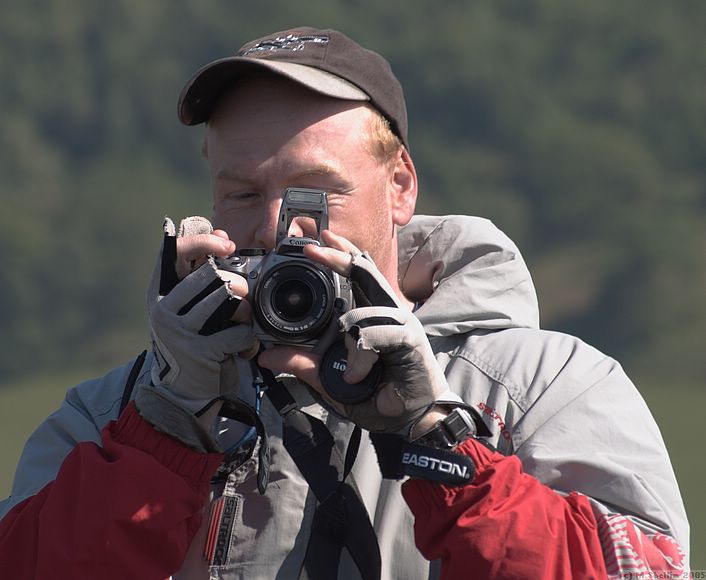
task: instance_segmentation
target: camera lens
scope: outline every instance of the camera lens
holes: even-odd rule
[[[255,317],[264,332],[286,343],[302,343],[317,337],[330,320],[336,295],[331,276],[320,267],[307,260],[301,259],[290,259],[275,265],[264,273],[256,288],[253,304]]]
[[[276,287],[272,294],[272,303],[278,315],[287,320],[292,321],[298,321],[305,317],[311,310],[314,303],[314,291],[306,282],[296,279],[285,280]]]

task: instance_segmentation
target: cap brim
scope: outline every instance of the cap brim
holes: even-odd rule
[[[243,57],[229,57],[212,62],[197,72],[182,90],[178,104],[178,116],[181,122],[187,125],[194,125],[207,121],[217,101],[225,89],[231,86],[249,71],[265,69],[298,83],[318,93],[343,100],[369,101],[370,97],[358,87],[337,76],[317,68],[295,63]]]

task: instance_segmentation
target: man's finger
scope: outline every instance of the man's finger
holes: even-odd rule
[[[345,238],[334,233],[329,230],[322,231],[322,240],[326,246],[317,246],[313,244],[305,246],[304,251],[305,255],[310,259],[330,268],[341,276],[348,277],[351,271],[353,254],[359,254],[360,250],[352,243]]]
[[[249,293],[249,288],[246,280],[242,274],[222,269],[217,269],[216,273],[220,279],[229,284],[229,288],[232,293],[238,297],[247,298]]]
[[[228,239],[225,239],[219,235],[209,234],[199,234],[201,235],[188,236],[177,239],[177,259],[176,268],[179,279],[184,277],[204,263],[207,255],[213,255],[221,257],[225,257],[231,255],[235,250],[235,243]]]
[[[346,332],[345,341],[347,352],[347,359],[346,370],[343,375],[344,380],[350,384],[355,384],[363,380],[370,372],[372,368],[379,358],[378,354],[371,350],[358,349],[354,338]]]
[[[322,233],[322,240],[326,246],[348,253],[357,253],[361,250],[346,238],[335,233],[330,230],[324,230]]]
[[[206,255],[212,254],[225,257],[231,254],[235,251],[235,244],[231,240],[212,234],[201,234],[197,235],[184,237],[177,239],[177,254],[179,259],[188,261],[196,259]]]
[[[351,271],[351,263],[352,261],[351,254],[327,247],[321,247],[311,244],[304,247],[304,253],[306,257],[315,262],[329,268],[338,274],[347,278]]]
[[[226,231],[219,229],[214,229],[212,233],[213,235],[221,238],[225,240],[229,240],[229,237]]]
[[[246,280],[242,275],[228,271],[220,269],[216,271],[219,277],[228,284],[228,290],[231,295],[243,299],[240,305],[234,314],[231,320],[235,322],[244,322],[249,323],[252,319],[252,309],[247,300],[249,296],[249,288]]]

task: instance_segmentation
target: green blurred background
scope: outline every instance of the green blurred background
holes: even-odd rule
[[[133,357],[147,345],[143,293],[159,241],[162,217],[211,212],[207,177],[200,153],[201,129],[180,127],[175,115],[177,94],[191,73],[210,59],[232,53],[242,43],[263,34],[301,24],[339,28],[388,57],[407,91],[411,147],[421,179],[420,212],[476,214],[491,218],[519,244],[532,271],[539,292],[543,327],[574,333],[619,359],[634,379],[658,419],[671,454],[692,523],[692,567],[706,570],[705,471],[700,426],[706,401],[706,293],[706,3],[695,0],[587,1],[547,0],[425,1],[415,0],[284,1],[166,0],[35,0],[22,3],[0,0],[0,257],[0,496],[6,496],[22,443],[38,422],[59,404],[67,387]]]

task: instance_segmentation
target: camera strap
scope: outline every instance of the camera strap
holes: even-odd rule
[[[135,385],[139,377],[139,373],[143,366],[148,352],[144,350],[138,356],[132,366],[125,386],[123,390],[119,412],[120,416],[131,400]]]
[[[357,455],[361,436],[360,428],[356,426],[352,433],[344,459],[336,447],[333,437],[324,422],[300,410],[291,394],[270,370],[261,368],[258,364],[258,369],[267,387],[266,394],[281,416],[283,423],[283,444],[307,482],[318,502],[314,515],[312,530],[299,578],[303,580],[329,580],[337,578],[342,549],[346,548],[359,570],[364,580],[379,580],[381,573],[381,558],[377,537],[355,483],[346,481]]]

